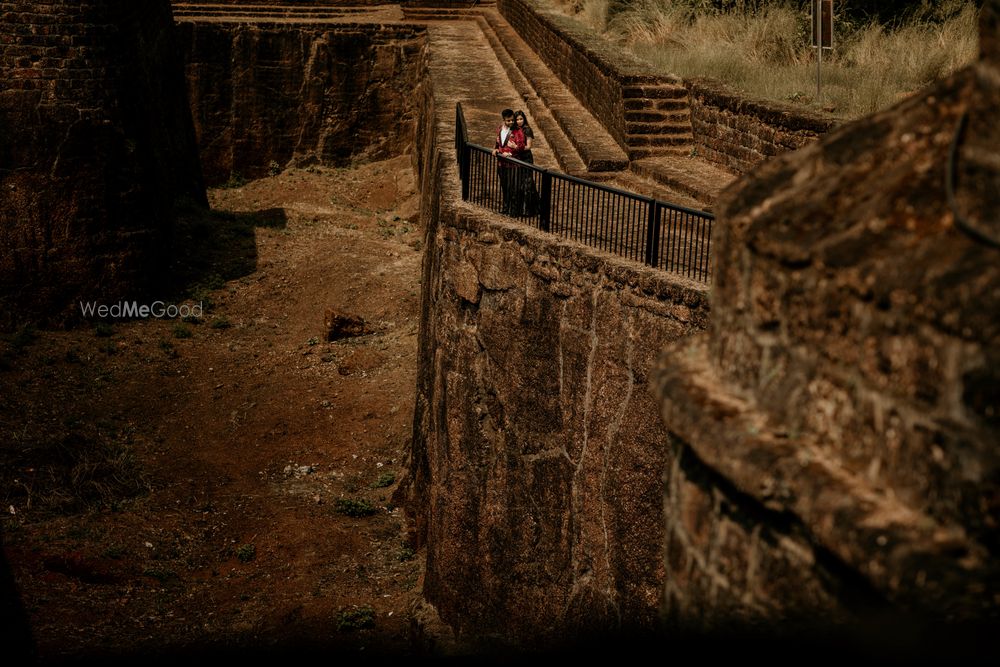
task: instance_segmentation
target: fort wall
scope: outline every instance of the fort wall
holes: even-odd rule
[[[0,3],[0,144],[0,325],[11,326],[41,319],[56,323],[72,318],[78,300],[113,300],[141,295],[157,282],[168,258],[162,253],[172,225],[172,204],[178,198],[205,200],[168,0],[145,3],[94,0],[31,2],[17,0]]]
[[[411,477],[416,541],[428,549],[424,595],[458,632],[528,644],[652,627],[655,605],[675,629],[712,633],[766,626],[774,632],[818,631],[832,627],[912,632],[918,619],[990,619],[1000,590],[996,559],[996,409],[987,397],[996,389],[996,248],[953,226],[941,179],[961,108],[970,108],[968,146],[956,174],[958,207],[982,230],[990,227],[989,206],[996,198],[995,154],[995,64],[984,63],[869,119],[831,130],[824,121],[736,100],[710,83],[690,82],[692,93],[720,126],[755,116],[776,132],[769,142],[797,150],[767,161],[720,202],[714,251],[721,267],[710,295],[685,284],[461,204],[453,153],[438,149],[425,198],[427,228],[418,392]],[[756,163],[773,150],[760,143],[752,154],[732,156],[740,169]],[[650,389],[660,407],[663,428],[648,419]],[[759,126],[745,119],[746,136],[761,135]],[[985,36],[983,53],[995,53],[995,41]],[[823,168],[827,179],[806,178]]]
[[[177,197],[203,198],[195,140],[212,182],[266,174],[271,164],[340,163],[413,150],[421,185],[425,229],[417,393],[409,476],[401,491],[413,520],[413,542],[427,552],[423,594],[459,632],[530,642],[616,629],[654,629],[662,613],[681,626],[712,629],[734,621],[825,620],[902,610],[973,616],[996,607],[997,442],[997,262],[989,241],[996,208],[996,8],[984,16],[983,63],[882,114],[830,132],[825,120],[739,100],[712,82],[688,81],[696,148],[736,170],[761,169],[720,201],[715,243],[716,283],[709,289],[515,223],[462,202],[451,140],[453,108],[437,109],[426,73],[426,36],[415,26],[183,22],[174,34],[166,4],[2,2],[0,120],[15,131],[0,136],[0,307],[56,312],[84,296],[115,296],[141,289],[163,263],[155,248],[170,228],[170,206]],[[613,54],[597,52],[563,20],[531,11],[532,0],[501,0],[500,8],[584,102],[625,141],[626,87],[647,76]],[[943,178],[962,109],[970,109],[967,141],[956,143],[955,204],[945,197]],[[187,110],[183,70],[171,53],[185,53],[193,121]]]
[[[688,89],[694,148],[700,157],[723,166],[739,174],[747,174],[767,159],[810,145],[836,127],[838,120],[772,101],[749,100],[723,84],[709,79],[693,78],[683,82]]]
[[[414,522],[414,541],[428,550],[424,595],[458,632],[518,639],[568,637],[589,628],[602,631],[620,625],[655,628],[663,583],[662,543],[664,532],[662,477],[672,454],[669,438],[648,388],[649,372],[662,346],[700,331],[707,325],[707,294],[702,287],[509,221],[461,203],[453,151],[437,148],[426,152],[431,177],[424,190],[425,248],[417,394],[408,506]]]
[[[705,288],[527,227],[462,203],[452,150],[426,146],[423,219],[426,223],[417,395],[409,475],[404,494],[416,546],[427,549],[424,596],[451,627],[469,638],[498,637],[515,644],[574,642],[612,633],[654,631],[666,617],[684,632],[712,631],[760,619],[808,624],[850,621],[860,609],[884,609],[884,601],[829,551],[814,543],[800,518],[769,509],[733,485],[684,440],[671,434],[684,429],[662,419],[656,392],[650,390],[663,351],[698,337],[711,323]],[[711,424],[719,416],[707,411],[694,418]],[[441,122],[436,140],[441,141],[450,127]]]

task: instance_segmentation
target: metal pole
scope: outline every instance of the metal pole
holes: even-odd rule
[[[818,105],[821,101],[821,70],[823,43],[823,38],[822,31],[823,27],[822,22],[822,4],[823,0],[814,0],[814,18],[815,24],[814,26],[817,50],[817,68],[816,72],[817,80],[817,92],[816,99]]]
[[[659,252],[660,220],[659,208],[656,204],[656,200],[650,200],[648,204],[647,215],[647,219],[645,261],[647,265],[659,268]]]
[[[463,145],[461,150],[459,166],[462,194],[462,198],[465,202],[469,200],[471,181],[470,177],[471,159],[472,148],[468,145]]]
[[[552,187],[552,178],[549,170],[544,170],[541,175],[541,179],[539,215],[539,225],[541,230],[546,232],[550,231]]]

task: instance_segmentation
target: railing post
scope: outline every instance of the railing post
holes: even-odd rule
[[[463,115],[460,101],[456,106],[455,135],[456,158],[461,166],[462,156],[462,152],[464,148],[463,143],[461,139],[462,135],[462,131]]]
[[[541,230],[546,232],[550,231],[551,198],[552,194],[552,177],[548,170],[541,171],[541,188],[539,206],[539,226]]]
[[[660,229],[661,221],[660,208],[657,204],[656,200],[650,200],[647,218],[646,250],[645,257],[645,263],[653,267],[658,267]]]
[[[462,193],[462,197],[463,201],[468,201],[469,197],[471,180],[470,178],[471,160],[471,147],[467,144],[462,146],[460,157],[459,168]]]

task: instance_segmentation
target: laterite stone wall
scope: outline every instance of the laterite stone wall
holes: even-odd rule
[[[168,0],[139,3],[122,0],[51,0],[46,2],[0,1],[0,287],[0,326],[10,327],[29,322],[63,322],[78,313],[77,300],[104,300],[138,296],[156,285],[167,258],[163,254],[172,224],[171,206],[178,197],[204,201],[204,193]]]
[[[421,26],[362,24],[203,22],[184,20],[178,24],[180,51],[184,54],[192,110],[205,177],[210,184],[223,184],[233,177],[252,178],[266,176],[271,169],[314,163],[339,166],[360,160],[375,160],[405,153],[414,142],[418,104],[414,92],[426,75],[426,32]]]
[[[836,127],[838,123],[835,119],[771,101],[766,102],[745,99],[719,82],[705,79],[689,79],[684,81],[688,89],[695,149],[701,157],[726,167],[739,174],[748,173],[764,161],[772,157],[807,146]]]
[[[454,112],[447,107],[434,129],[420,134],[438,141],[424,148],[423,215],[425,234],[416,408],[408,479],[403,486],[415,544],[428,550],[423,594],[450,626],[470,637],[494,636],[505,642],[558,642],[621,629],[654,630],[662,601],[664,520],[662,498],[663,475],[673,454],[649,387],[649,373],[662,346],[702,330],[708,322],[707,295],[702,286],[538,231],[461,202],[453,148],[449,148]]]

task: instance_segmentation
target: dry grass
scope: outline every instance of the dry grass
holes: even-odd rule
[[[845,21],[837,24],[835,50],[825,53],[822,69],[822,100],[817,100],[815,51],[808,47],[809,14],[777,3],[753,15],[738,11],[710,15],[694,13],[688,5],[662,0],[637,0],[607,19],[609,0],[552,0],[556,7],[653,64],[657,70],[686,77],[708,77],[718,79],[752,97],[779,100],[833,111],[845,118],[859,117],[880,109],[975,60],[978,47],[977,11],[973,3],[949,0],[948,20],[930,22],[926,13],[913,15],[903,24],[888,27],[874,23],[854,27]]]

